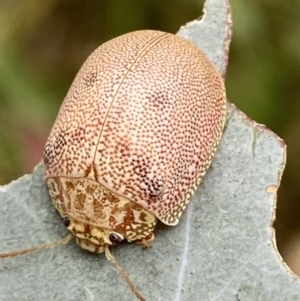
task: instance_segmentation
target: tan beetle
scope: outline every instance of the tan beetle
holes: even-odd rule
[[[45,147],[44,155],[45,177],[53,203],[63,219],[65,225],[76,238],[77,243],[83,248],[96,253],[105,252],[108,258],[118,265],[109,251],[110,247],[124,240],[137,242],[146,245],[155,238],[153,233],[158,219],[168,225],[176,225],[212,161],[221,137],[226,117],[226,98],[223,80],[205,54],[191,43],[175,35],[158,31],[145,30],[126,34],[103,44],[91,54],[78,73],[62,105]],[[136,290],[124,272],[121,271],[140,300],[144,300]]]

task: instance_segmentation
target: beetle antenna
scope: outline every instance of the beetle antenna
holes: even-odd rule
[[[0,254],[0,258],[12,257],[16,256],[21,255],[39,250],[42,250],[54,247],[58,245],[61,245],[66,244],[70,241],[73,236],[70,232],[68,235],[61,239],[57,240],[53,242],[41,244],[37,246],[31,247],[17,251],[13,252],[5,253]]]
[[[119,271],[123,277],[130,287],[132,291],[135,295],[140,301],[146,301],[143,297],[139,292],[127,274],[120,265],[118,261],[116,259],[111,253],[108,246],[105,247],[105,252],[107,259],[113,263]]]

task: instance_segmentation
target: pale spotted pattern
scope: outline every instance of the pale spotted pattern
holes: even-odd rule
[[[91,54],[77,75],[64,101],[45,148],[44,159],[46,170],[45,177],[85,178],[91,166],[95,166],[95,175],[98,182],[111,191],[146,208],[167,225],[176,225],[182,213],[195,191],[211,162],[222,134],[226,115],[226,98],[223,80],[204,54],[195,46],[183,39],[174,35],[156,31],[138,31],[121,36],[102,45]]]
[[[97,240],[96,232],[100,233],[106,230],[114,231],[123,235],[129,241],[145,238],[152,233],[156,225],[156,217],[147,210],[138,204],[115,194],[93,180],[84,178],[80,179],[76,178],[70,179],[61,177],[47,179],[47,183],[50,188],[50,194],[56,208],[63,217],[67,215],[75,226],[70,229],[77,237],[94,242],[95,246],[109,244],[109,241],[104,241],[108,236],[103,235]]]

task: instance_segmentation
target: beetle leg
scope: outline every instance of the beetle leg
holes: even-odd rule
[[[144,249],[146,249],[152,246],[149,244],[155,239],[155,235],[152,233],[151,233],[142,239],[138,239],[134,242],[139,245],[142,245]]]

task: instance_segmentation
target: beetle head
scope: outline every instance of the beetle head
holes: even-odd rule
[[[103,253],[107,247],[115,246],[120,243],[124,240],[124,236],[120,233],[118,233],[108,229],[94,227],[89,225],[85,225],[85,224],[75,220],[68,216],[64,216],[63,222],[70,232],[75,236],[77,244],[84,249],[92,252],[99,253]]]

